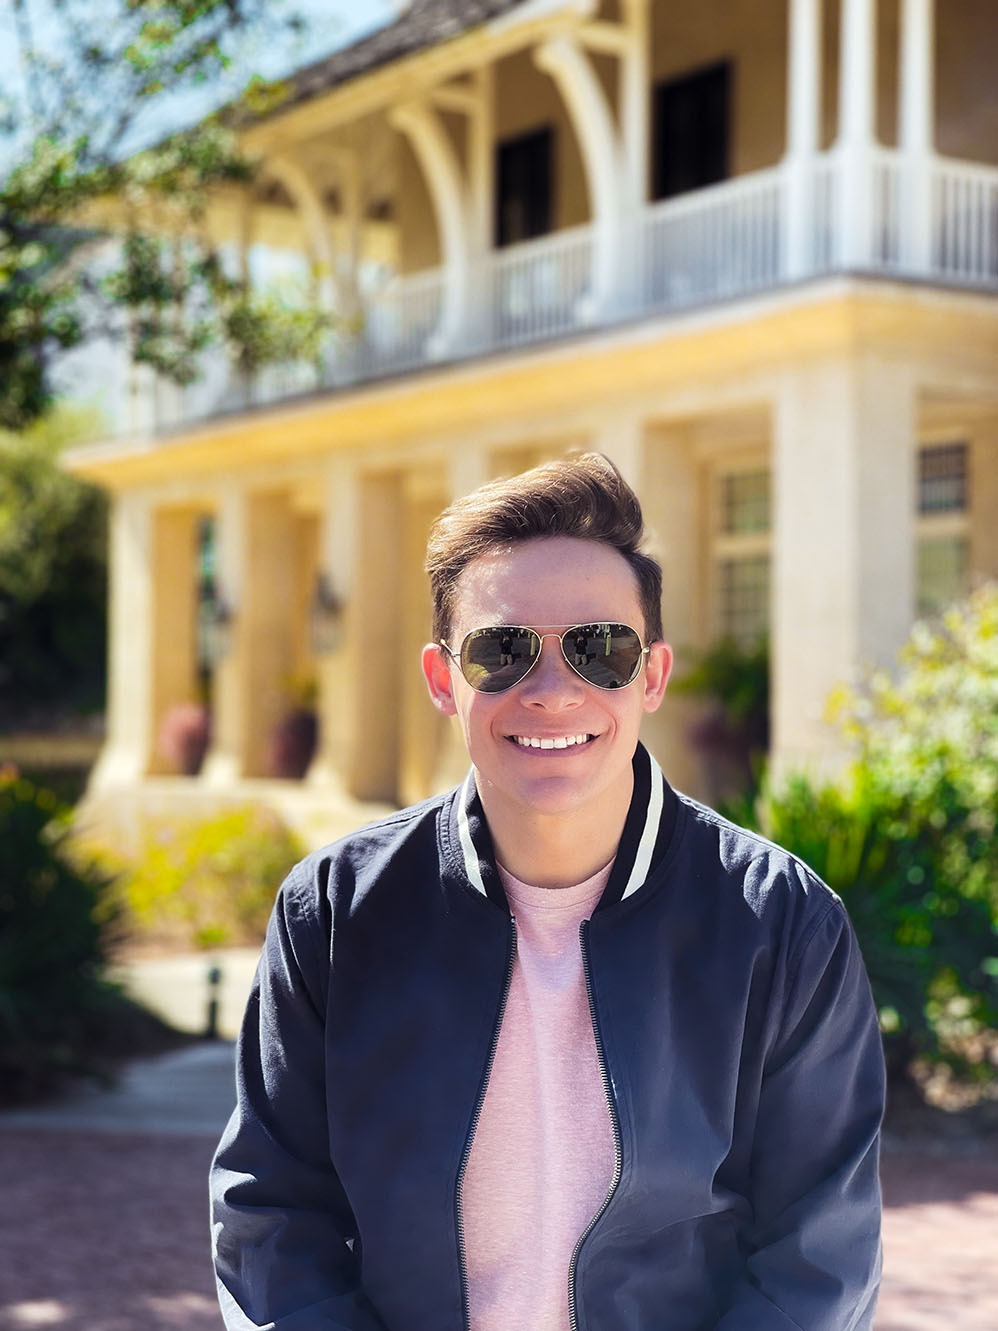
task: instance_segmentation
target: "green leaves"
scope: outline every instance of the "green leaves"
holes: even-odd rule
[[[253,375],[266,365],[315,360],[319,355],[323,338],[332,325],[330,316],[306,303],[294,304],[281,295],[267,292],[259,294],[240,293],[225,311],[223,318],[225,335],[232,349],[237,367],[246,375]]]
[[[9,724],[29,705],[43,703],[71,708],[99,706],[102,697],[105,655],[106,569],[106,503],[102,494],[58,468],[58,451],[65,441],[94,435],[99,424],[93,414],[62,409],[24,435],[0,434],[0,698],[0,724]]]
[[[917,625],[901,654],[897,674],[874,673],[862,689],[838,692],[829,709],[855,747],[856,759],[839,781],[821,786],[799,776],[764,794],[756,810],[764,832],[808,862],[843,899],[856,926],[879,1009],[890,1014],[886,1038],[959,1067],[967,1067],[973,1035],[998,1024],[998,586],[992,583],[948,611],[939,623]],[[978,1073],[997,1071],[977,1057]]]
[[[28,1098],[49,1088],[63,1073],[89,1071],[88,1047],[104,989],[97,971],[104,958],[106,930],[114,915],[107,898],[109,879],[93,869],[74,864],[64,852],[65,815],[50,792],[38,788],[9,769],[0,769],[0,838],[4,846],[3,867],[0,871],[0,1098],[6,1101]]]
[[[56,355],[90,333],[122,337],[120,309],[125,311],[131,356],[173,383],[188,384],[197,376],[199,353],[233,327],[238,362],[256,368],[299,351],[311,358],[319,321],[285,303],[274,310],[278,326],[269,334],[263,327],[269,301],[252,299],[236,283],[221,283],[204,220],[211,192],[222,185],[246,184],[254,168],[241,152],[233,129],[217,115],[136,153],[122,147],[144,125],[147,105],[225,73],[241,38],[295,29],[295,15],[266,0],[105,0],[99,22],[87,0],[59,0],[46,52],[21,50],[31,105],[11,103],[12,117],[0,129],[18,138],[23,147],[0,185],[0,428],[23,429],[51,408],[50,369]],[[82,246],[109,238],[108,216],[123,249],[117,271],[101,283],[94,278]],[[254,79],[245,104],[252,114],[276,106],[285,94],[283,86]],[[246,307],[252,307],[256,324],[250,331]],[[27,42],[27,23],[16,34]]]

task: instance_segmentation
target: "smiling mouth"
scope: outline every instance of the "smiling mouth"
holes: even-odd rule
[[[520,735],[512,735],[508,737],[511,742],[522,748],[549,750],[561,750],[583,746],[596,738],[593,734],[580,733],[555,737],[544,737]]]

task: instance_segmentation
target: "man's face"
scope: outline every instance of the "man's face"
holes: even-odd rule
[[[631,764],[643,713],[654,711],[661,701],[671,666],[671,651],[663,641],[653,644],[638,677],[627,687],[606,691],[586,682],[568,666],[555,637],[545,637],[539,660],[525,678],[502,694],[476,693],[463,677],[455,660],[431,646],[424,650],[423,664],[431,696],[441,712],[458,716],[487,812],[499,802],[509,813],[570,814],[591,810],[597,818],[606,791],[630,790]],[[469,630],[492,625],[524,625],[543,633],[562,633],[566,625],[611,621],[630,624],[645,638],[645,628],[635,576],[624,557],[601,542],[559,536],[520,543],[481,556],[466,567],[458,583],[454,618],[447,641],[456,653]],[[517,741],[532,738],[577,741],[559,748],[528,747]]]

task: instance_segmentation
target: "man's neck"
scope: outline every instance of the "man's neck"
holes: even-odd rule
[[[581,884],[608,864],[616,854],[630,803],[632,782],[608,795],[596,812],[588,807],[565,814],[547,814],[507,804],[488,787],[479,791],[492,837],[496,858],[508,872],[521,881],[536,886],[556,889]]]

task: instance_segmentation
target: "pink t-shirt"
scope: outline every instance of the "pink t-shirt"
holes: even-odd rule
[[[500,867],[500,874],[517,926],[517,949],[508,997],[493,1066],[463,1181],[462,1201],[471,1331],[567,1331],[569,1266],[576,1243],[607,1196],[613,1177],[615,1156],[612,1126],[600,1072],[581,956],[579,925],[591,914],[604,889],[612,866],[577,886],[560,889],[539,888],[519,882]]]

